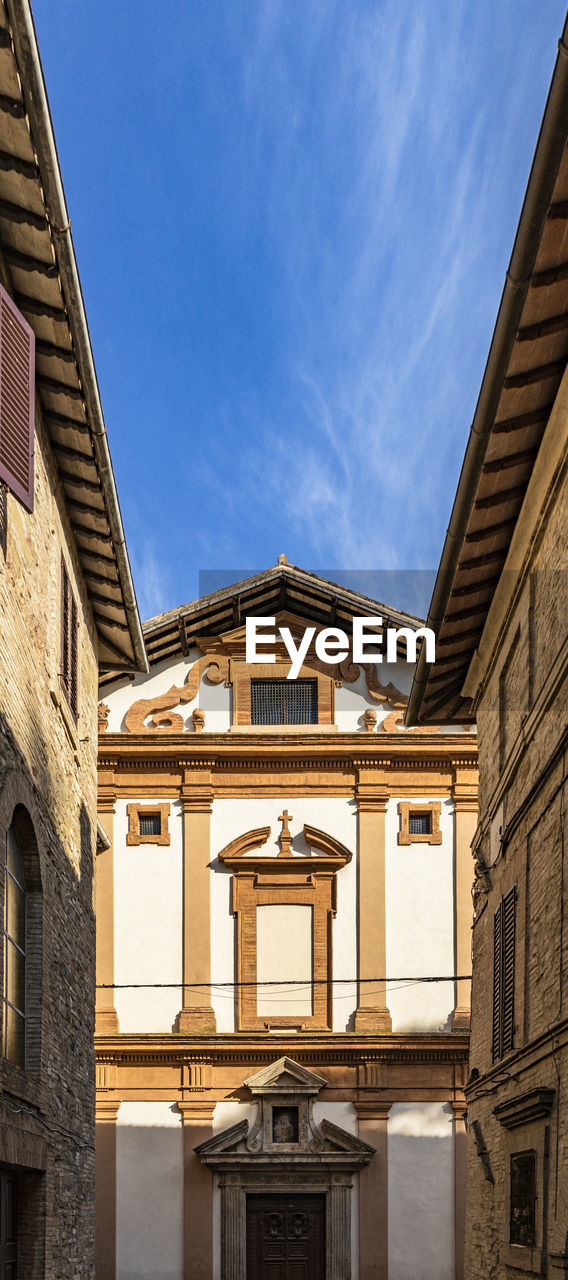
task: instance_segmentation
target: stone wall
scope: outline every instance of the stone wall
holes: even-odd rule
[[[565,918],[566,884],[568,669],[568,594],[566,590],[568,530],[567,474],[553,476],[555,491],[533,546],[530,564],[520,592],[516,574],[509,585],[518,592],[498,642],[495,660],[479,706],[480,824],[476,856],[489,868],[478,875],[477,919],[474,926],[471,1055],[472,1078],[468,1090],[468,1200],[466,1275],[473,1280],[511,1276],[511,1267],[538,1274],[565,1274],[563,1257],[568,1268],[566,1165],[568,1118],[564,1100],[568,1077],[568,950]],[[494,915],[500,901],[514,886],[517,895],[514,979],[514,1049],[492,1062],[492,1036]],[[536,1239],[534,1247],[510,1243],[510,1155],[529,1150],[536,1152]],[[514,1113],[504,1125],[494,1111],[509,1102]],[[532,1095],[531,1116],[521,1114],[527,1094]]]
[[[94,1125],[94,975],[95,953],[93,874],[96,828],[97,667],[93,624],[52,459],[41,423],[36,432],[34,513],[30,515],[8,492],[5,552],[0,551],[0,615],[2,619],[2,662],[0,666],[0,908],[3,912],[5,834],[16,810],[23,824],[28,891],[27,998],[29,1050],[26,1072],[0,1056],[0,1162],[18,1168],[22,1276],[86,1280],[93,1267]],[[63,552],[78,608],[79,713],[76,725],[59,682],[61,643],[61,558]]]

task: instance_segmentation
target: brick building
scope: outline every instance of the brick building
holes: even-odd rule
[[[354,616],[381,615],[383,628],[415,627],[416,621],[280,559],[278,564],[252,578],[151,620],[143,626],[151,670],[147,676],[104,680],[99,753],[99,812],[109,843],[97,857],[97,1274],[101,1280],[242,1280],[277,1275],[284,1280],[462,1280],[464,1169],[463,1086],[468,1068],[471,841],[477,820],[476,735],[462,730],[405,731],[401,724],[412,677],[402,643],[396,662],[321,662],[312,641],[297,679],[286,679],[290,663],[279,639],[274,663],[246,661],[245,619],[272,616],[296,636],[337,626],[350,635]]]
[[[475,860],[471,1050],[468,1086],[468,1151],[466,1273],[469,1280],[527,1275],[568,1275],[568,935],[567,931],[568,597],[568,31],[565,27],[551,86],[430,611],[430,623],[438,634],[438,660],[431,668],[421,659],[408,709],[408,724],[478,720],[481,813],[473,847]]]
[[[144,671],[146,660],[127,557],[86,322],[31,12],[27,0],[0,3],[0,629],[0,915],[3,935],[0,959],[2,1014],[0,1049],[0,1280],[88,1279],[93,1268],[94,1134],[94,1054],[93,1045],[95,952],[93,872],[96,835],[97,682],[100,666]]]

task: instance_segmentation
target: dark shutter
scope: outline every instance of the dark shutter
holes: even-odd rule
[[[494,1060],[501,1057],[513,1048],[514,1040],[514,998],[515,976],[515,918],[516,914],[515,887],[501,899],[494,916],[493,998],[492,1056]]]
[[[506,1053],[513,1048],[514,1032],[514,989],[515,967],[515,889],[513,888],[503,899],[503,977],[502,981],[503,991],[502,1001],[503,1005],[502,1053]]]
[[[78,710],[78,667],[77,634],[78,630],[77,607],[63,555],[61,562],[62,588],[61,627],[61,683],[74,716],[77,718]]]
[[[493,1060],[501,1056],[502,993],[502,945],[503,905],[501,900],[494,916],[494,946],[493,969],[493,1020],[492,1043],[492,1054]]]
[[[35,395],[35,340],[33,332],[4,289],[0,285],[0,478],[29,511],[33,511],[33,470]]]

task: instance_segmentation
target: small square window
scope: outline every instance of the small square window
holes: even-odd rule
[[[140,814],[139,819],[140,836],[146,836],[161,835],[161,818],[159,813],[155,814]]]
[[[532,1248],[536,1242],[536,1152],[532,1150],[513,1154],[510,1158],[510,1243]]]
[[[129,828],[126,839],[127,845],[138,845],[142,843],[148,843],[160,845],[170,845],[169,822],[170,805],[166,803],[145,806],[137,803],[127,805]]]
[[[432,831],[432,816],[431,812],[425,812],[423,813],[410,813],[409,818],[409,831],[411,835],[429,835]]]

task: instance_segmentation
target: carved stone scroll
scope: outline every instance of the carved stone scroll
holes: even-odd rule
[[[228,659],[218,656],[213,657],[209,654],[202,657],[191,667],[184,685],[171,687],[166,693],[151,698],[138,700],[132,704],[125,716],[125,728],[132,733],[149,733],[158,731],[185,732],[185,723],[182,715],[172,711],[176,706],[186,704],[197,696],[202,675],[212,684],[220,684],[228,679]],[[146,720],[151,717],[150,724],[146,725]]]

